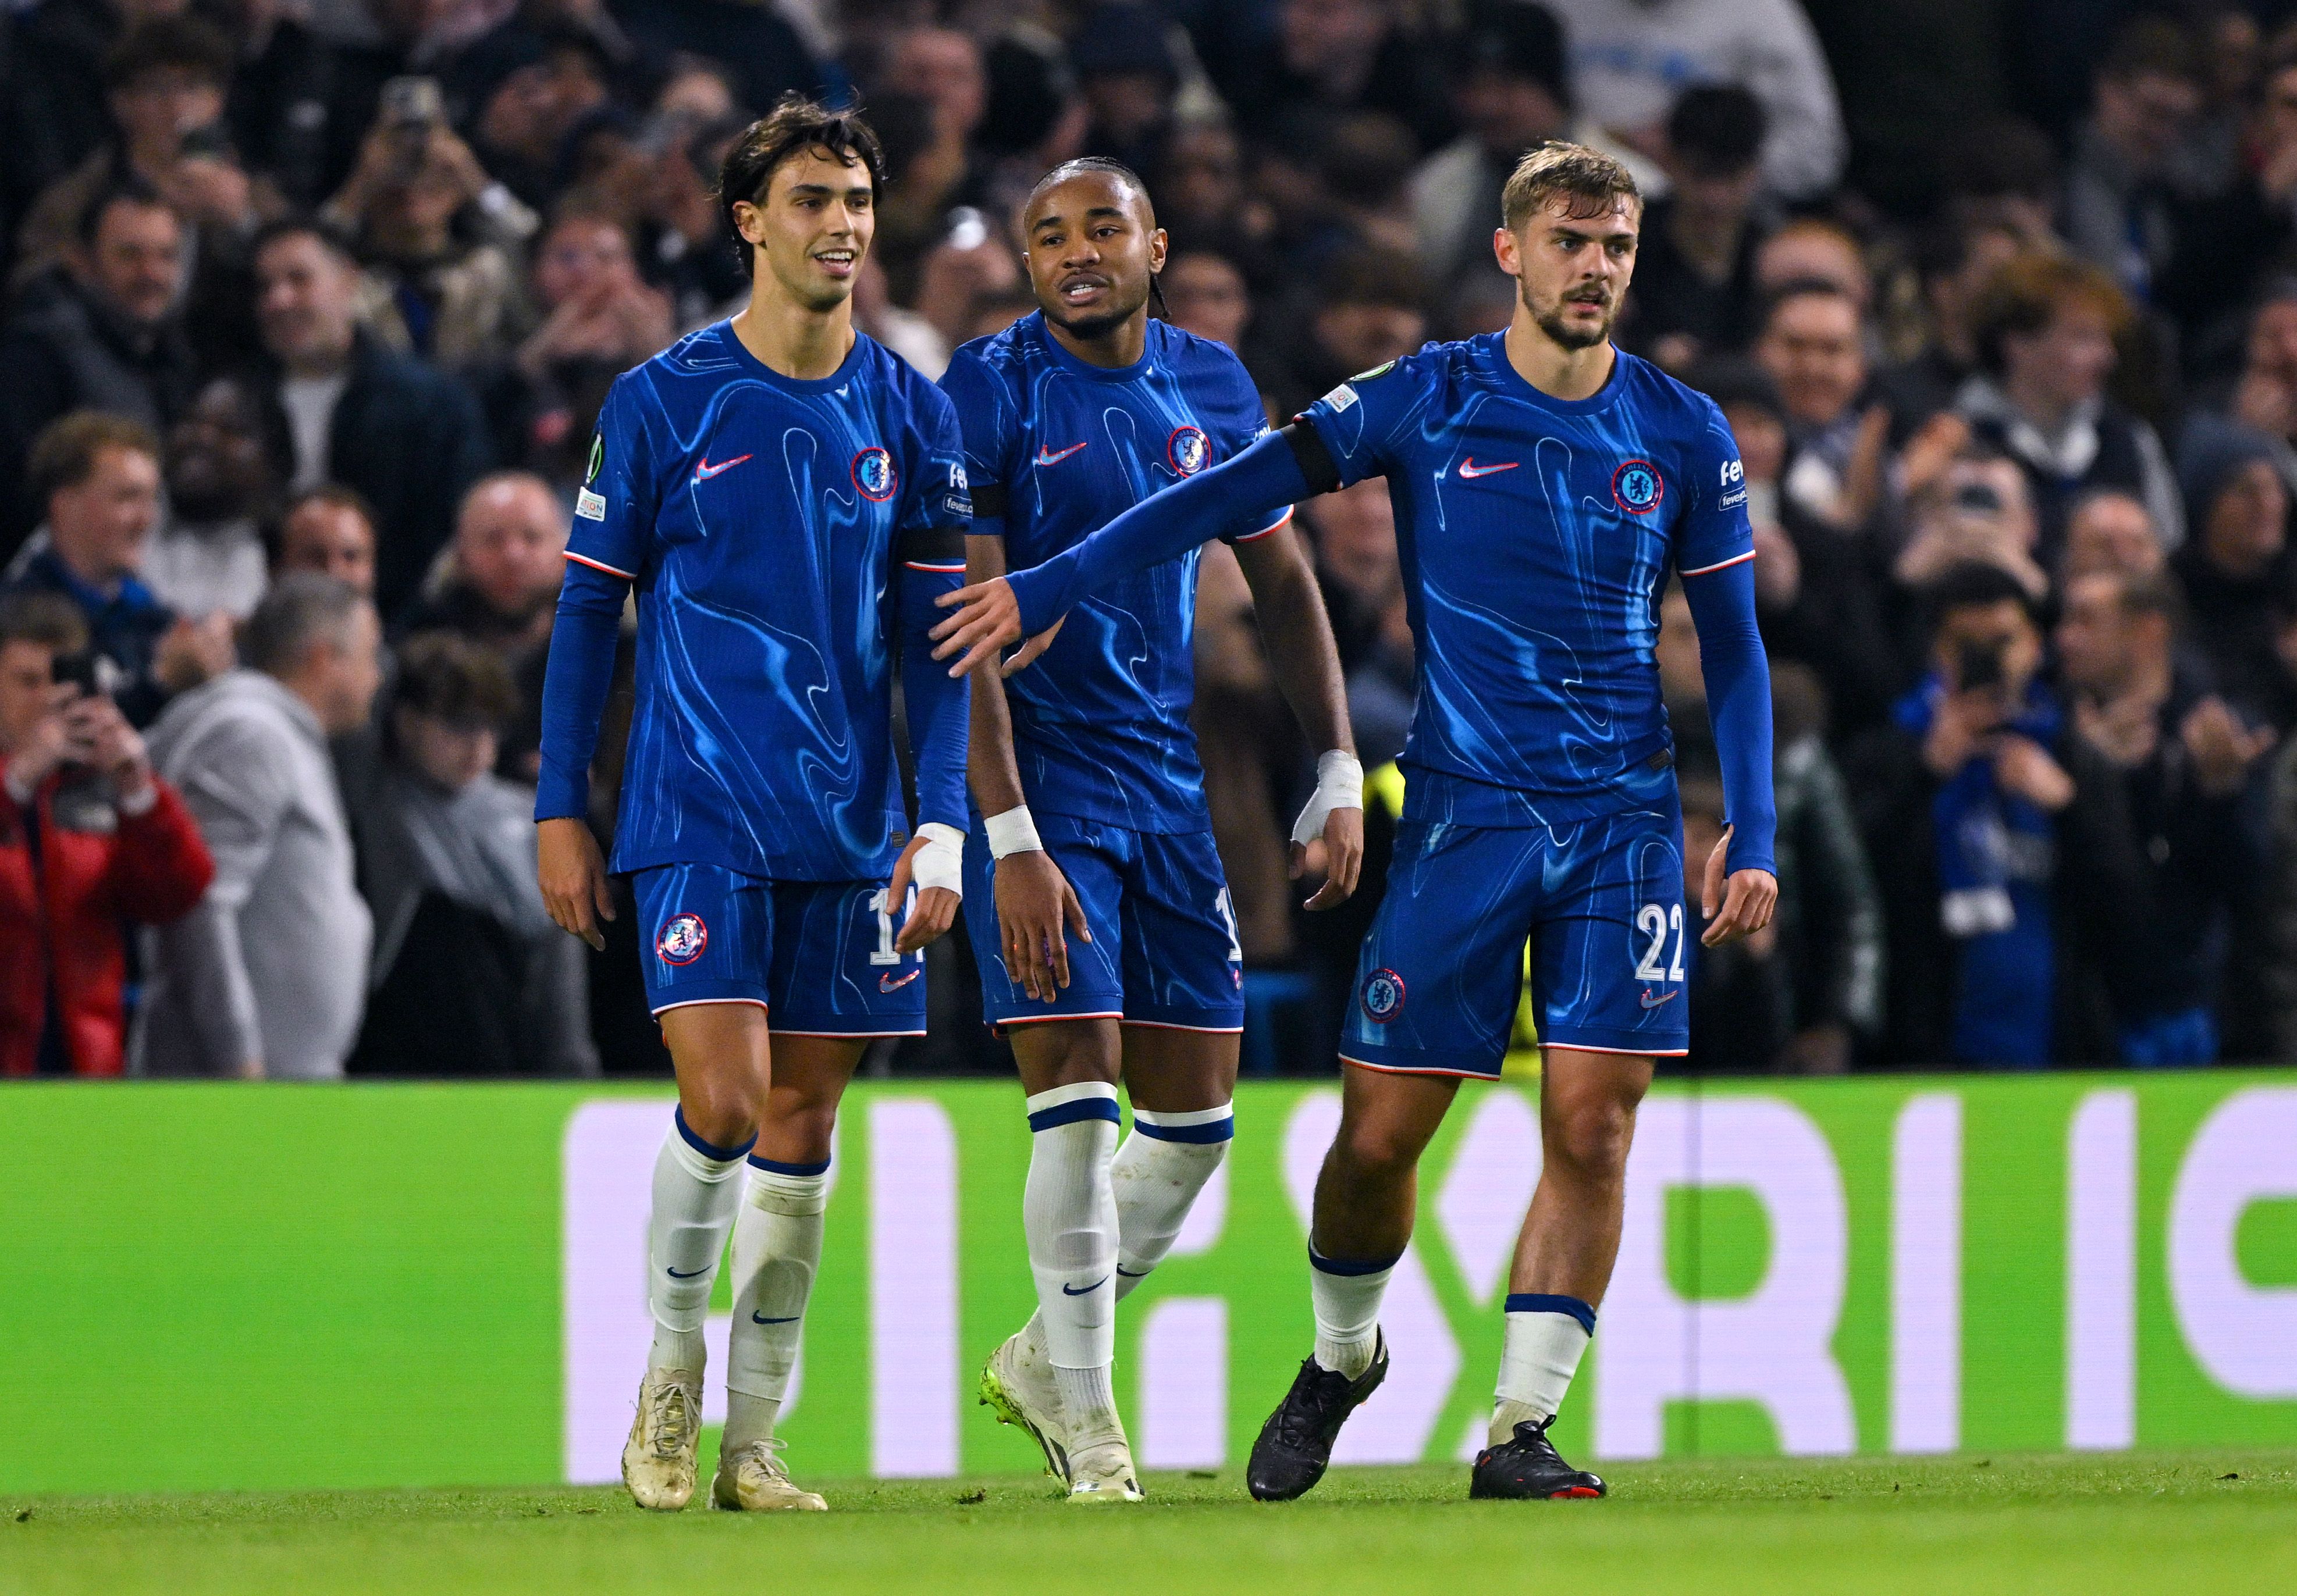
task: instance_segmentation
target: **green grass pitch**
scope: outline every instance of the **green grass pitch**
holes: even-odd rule
[[[1932,1596],[1996,1592],[2297,1592],[2297,1454],[2223,1452],[2103,1459],[2017,1456],[1814,1462],[1720,1461],[1618,1467],[1608,1502],[1470,1503],[1461,1467],[1336,1470],[1308,1500],[1274,1508],[1245,1500],[1239,1474],[1148,1476],[1149,1503],[1136,1509],[1069,1509],[1045,1479],[822,1484],[835,1510],[824,1517],[642,1514],[616,1489],[499,1489],[88,1498],[0,1496],[0,1593],[536,1592],[575,1596],[624,1592],[1048,1592],[1143,1596],[1552,1590],[1596,1596],[1651,1592],[1914,1592]]]

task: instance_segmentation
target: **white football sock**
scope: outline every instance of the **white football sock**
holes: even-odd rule
[[[1113,1362],[1117,1219],[1109,1172],[1117,1136],[1116,1089],[1107,1082],[1089,1082],[1057,1088],[1025,1099],[1033,1139],[1024,1197],[1024,1229],[1044,1325],[1048,1353],[1059,1378],[1074,1370],[1106,1370]],[[1074,1441],[1089,1444],[1101,1428],[1116,1427],[1113,1403],[1098,1402],[1094,1407],[1071,1409]],[[1099,1386],[1081,1391],[1087,1399],[1107,1387],[1105,1377]]]
[[[1397,1258],[1373,1260],[1333,1259],[1320,1255],[1312,1245],[1310,1251],[1312,1298],[1315,1322],[1314,1356],[1320,1366],[1356,1378],[1371,1365],[1377,1348],[1379,1309]]]
[[[729,1449],[771,1438],[802,1341],[803,1315],[819,1263],[830,1180],[828,1163],[798,1165],[761,1160],[753,1155],[750,1159],[747,1197],[735,1221],[732,1243],[733,1300],[727,1374],[728,1412],[721,1446]]]
[[[1504,1337],[1489,1441],[1494,1446],[1512,1438],[1518,1422],[1544,1422],[1552,1418],[1560,1407],[1591,1337],[1595,1311],[1581,1300],[1568,1296],[1538,1294],[1511,1294],[1507,1299]]]
[[[650,1370],[676,1369],[699,1375],[704,1364],[703,1326],[719,1265],[743,1188],[736,1177],[753,1140],[731,1149],[712,1147],[690,1130],[679,1109],[658,1156],[654,1173],[648,1227],[649,1305],[656,1328],[647,1362]]]
[[[1162,1113],[1135,1108],[1133,1130],[1119,1148],[1110,1167],[1119,1228],[1116,1293],[1120,1301],[1166,1256],[1198,1196],[1225,1157],[1233,1132],[1233,1107],[1226,1104],[1203,1110]]]

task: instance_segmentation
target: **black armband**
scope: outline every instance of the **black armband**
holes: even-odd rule
[[[1341,486],[1340,472],[1329,449],[1313,425],[1300,418],[1280,429],[1280,434],[1290,448],[1308,488],[1310,497],[1335,491]]]
[[[1003,483],[984,482],[972,485],[969,489],[973,513],[976,518],[994,519],[1002,518],[1006,513],[1008,503],[1007,489]]]
[[[965,531],[959,528],[913,528],[903,531],[898,537],[895,558],[904,564],[962,565],[966,563]]]

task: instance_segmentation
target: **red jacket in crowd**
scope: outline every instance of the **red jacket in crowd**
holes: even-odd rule
[[[110,804],[92,805],[86,820],[60,826],[54,810],[62,777],[54,774],[40,786],[28,814],[0,787],[0,1076],[35,1074],[47,997],[53,983],[65,1050],[73,1074],[115,1076],[123,1069],[128,922],[162,923],[179,917],[199,902],[213,875],[213,862],[187,809],[173,788],[154,777],[155,803],[135,816]],[[37,864],[27,827],[36,812],[38,827]]]

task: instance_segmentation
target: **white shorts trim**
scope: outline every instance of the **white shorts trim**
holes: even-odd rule
[[[1688,1048],[1667,1049],[1644,1049],[1613,1048],[1558,1041],[1549,1042],[1543,1040],[1538,1045],[1543,1054],[1550,1050],[1568,1050],[1629,1057],[1687,1057]]]
[[[1083,1014],[1027,1016],[998,1020],[993,1023],[1000,1027],[1019,1024],[1031,1024],[1086,1020],[1107,1019],[1123,1020],[1122,1012],[1097,1012]]]
[[[1237,1035],[1241,1033],[1244,1028],[1240,1025],[1218,1027],[1185,1025],[1173,1023],[1124,1019],[1121,1022],[1127,1027],[1147,1028],[1207,1034]]]
[[[1459,1070],[1437,1067],[1412,1067],[1376,1065],[1343,1054],[1338,1055],[1341,1063],[1376,1073],[1403,1075],[1437,1076],[1465,1080],[1490,1081],[1499,1079],[1497,1068],[1490,1072]]]
[[[739,997],[718,997],[703,999],[680,1000],[650,1009],[651,1014],[657,1016],[673,1009],[689,1007],[735,1004],[746,1004],[770,1010],[770,1005],[761,1000]]]
[[[827,1032],[813,1031],[790,1030],[769,1026],[770,1035],[839,1040],[870,1040],[885,1038],[924,1037],[929,1033],[925,1030],[914,1030]]]

